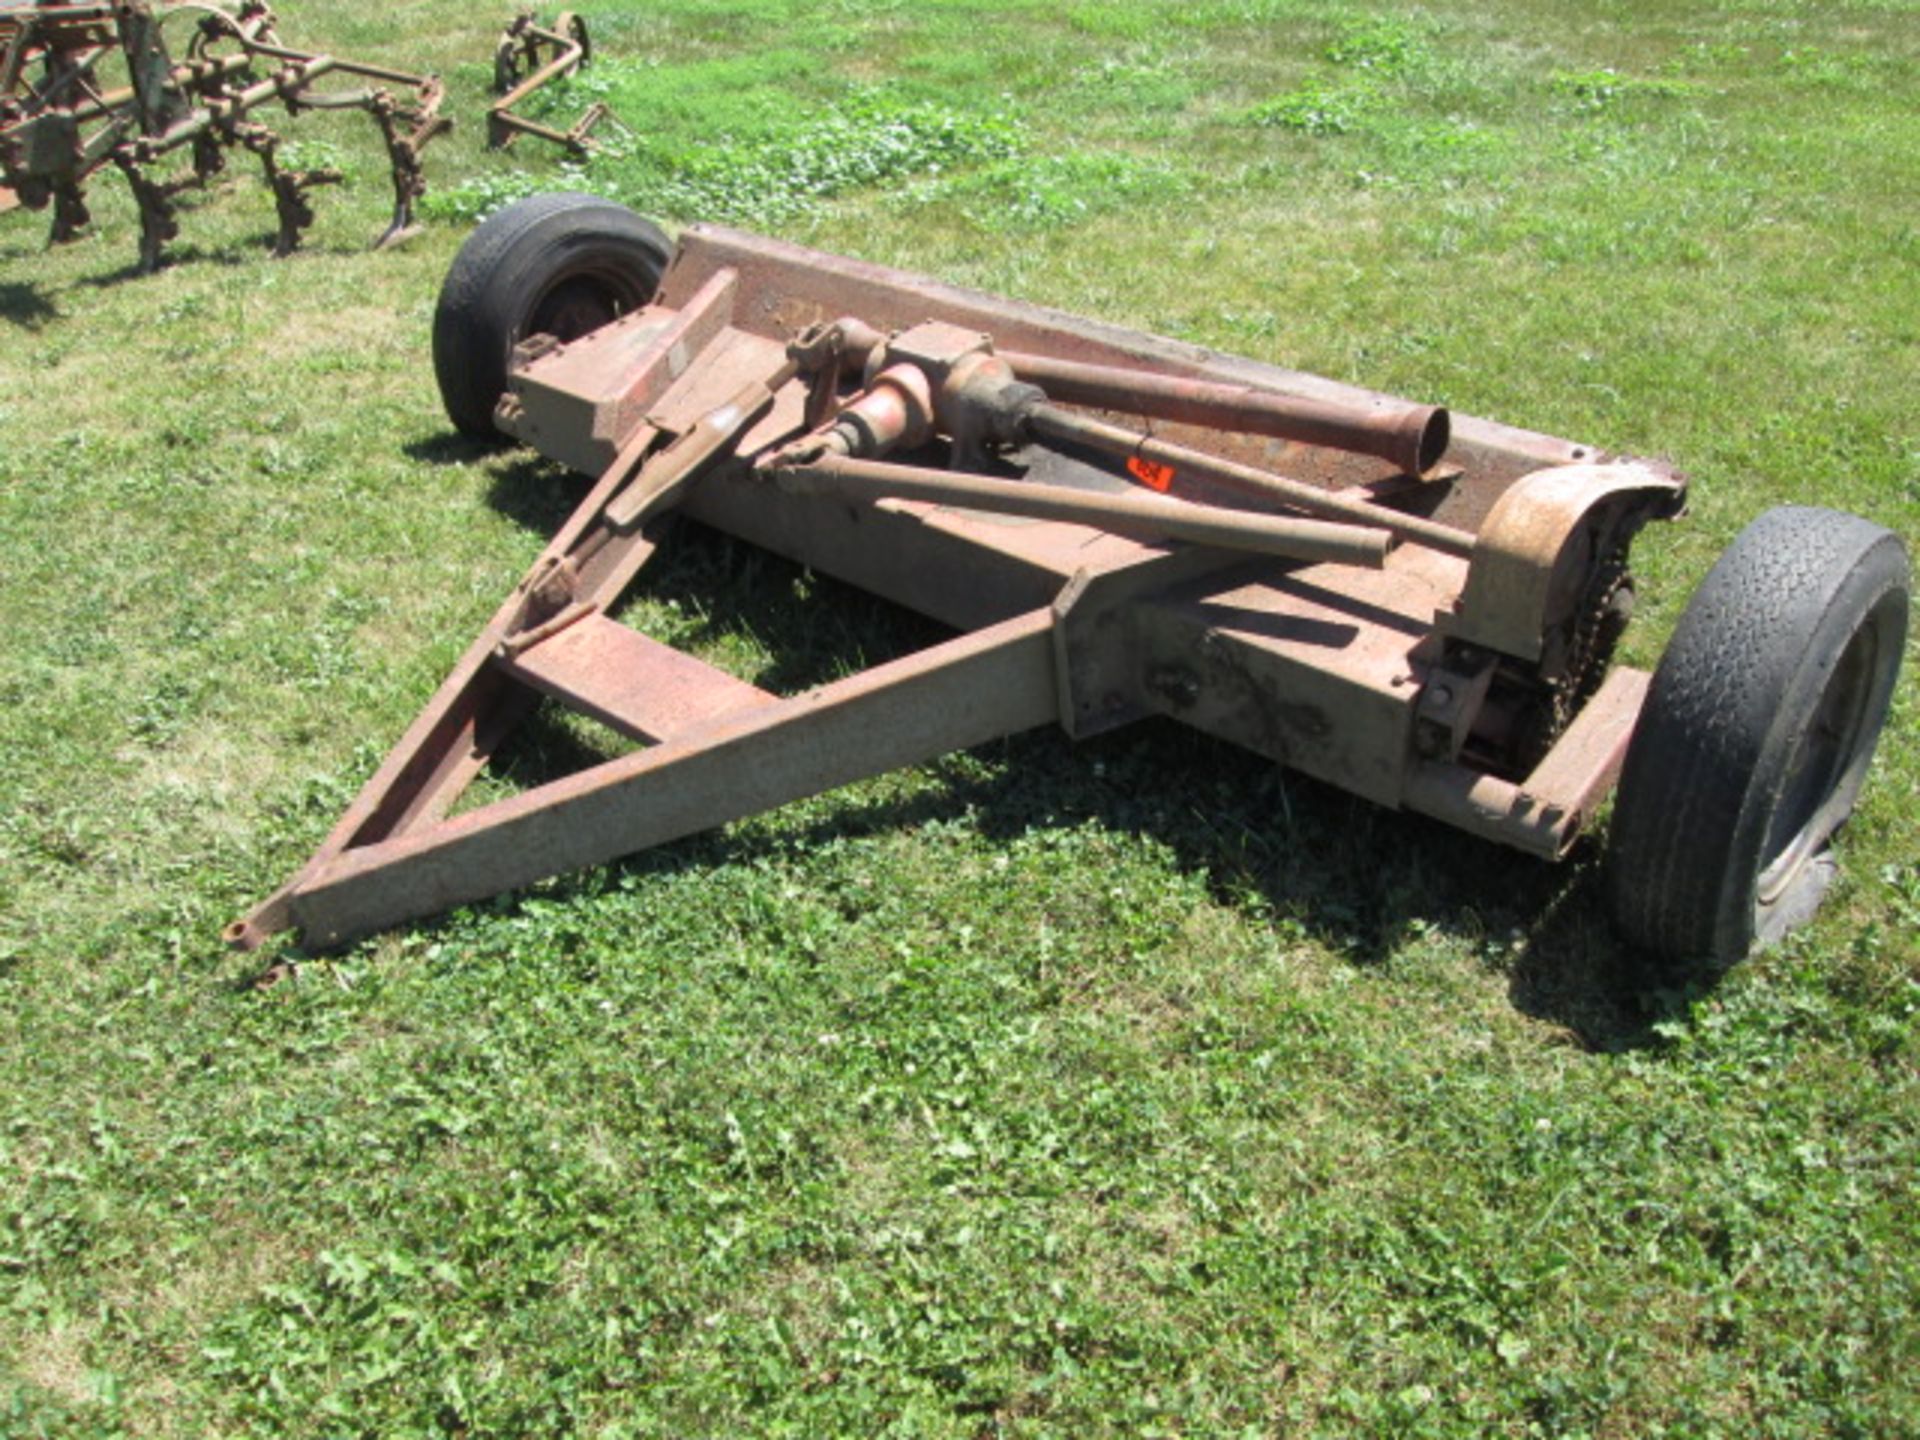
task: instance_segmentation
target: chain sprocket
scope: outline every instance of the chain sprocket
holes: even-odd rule
[[[1620,543],[1596,566],[1573,628],[1565,673],[1552,686],[1550,733],[1544,737],[1549,745],[1563,732],[1600,685],[1633,610],[1634,586],[1628,563],[1628,544]]]

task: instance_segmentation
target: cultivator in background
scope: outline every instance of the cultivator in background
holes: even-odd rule
[[[22,205],[52,211],[51,241],[71,240],[90,220],[85,191],[91,178],[110,164],[125,177],[140,212],[142,269],[157,268],[165,245],[177,235],[177,199],[184,191],[203,186],[225,168],[227,153],[241,148],[259,159],[278,212],[275,254],[291,253],[314,218],[309,192],[342,179],[337,169],[282,164],[281,137],[255,118],[261,107],[280,103],[289,112],[354,109],[372,116],[385,142],[395,195],[393,218],[378,243],[389,244],[412,229],[415,202],[426,189],[420,153],[453,122],[438,114],[443,89],[435,78],[288,47],[278,39],[271,10],[254,0],[231,10],[196,2],[155,6],[136,0],[86,4],[18,4],[0,8],[0,179]],[[322,90],[319,82],[337,76],[378,82],[356,90]],[[168,170],[179,156],[185,168]]]
[[[490,105],[488,116],[488,145],[495,149],[508,148],[519,134],[529,134],[561,146],[574,158],[585,158],[592,148],[592,132],[607,122],[618,124],[605,102],[593,102],[573,125],[564,130],[535,121],[515,111],[539,90],[586,67],[591,61],[591,44],[584,18],[564,11],[551,27],[541,26],[532,11],[520,13],[504,30],[496,47],[494,89],[499,98]]]
[[[1417,812],[1545,860],[1565,856],[1620,779],[1611,835],[1614,913],[1630,940],[1673,961],[1728,960],[1807,917],[1831,874],[1828,842],[1851,809],[1887,711],[1905,633],[1909,571],[1898,537],[1849,515],[1788,507],[1760,517],[1713,568],[1654,676],[1610,663],[1633,593],[1625,561],[1637,531],[1680,510],[1684,485],[1666,468],[1555,439],[749,235],[697,226],[677,246],[629,211],[586,196],[540,196],[495,215],[468,241],[443,287],[434,333],[435,365],[448,414],[463,431],[516,437],[598,480],[308,864],[227,934],[245,948],[290,927],[321,947],[731,821],[863,777],[1046,724],[1086,737],[1153,715],[1173,718],[1383,805]],[[954,626],[955,638],[812,691],[781,696],[658,643],[616,618],[616,605],[679,513]],[[544,700],[588,715],[644,747],[463,814],[451,808],[531,709]]]

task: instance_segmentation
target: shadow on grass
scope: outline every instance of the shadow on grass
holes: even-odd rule
[[[504,462],[494,475],[486,499],[488,504],[504,517],[537,534],[551,536],[579,504],[586,492],[586,484],[578,474],[532,451],[520,451]],[[483,447],[476,451],[476,458],[497,452],[497,447]]]
[[[904,829],[965,814],[993,841],[1088,824],[1149,837],[1172,850],[1179,868],[1204,874],[1223,904],[1258,906],[1359,967],[1386,965],[1407,948],[1440,936],[1478,952],[1488,968],[1506,977],[1515,1009],[1564,1029],[1586,1049],[1612,1051],[1646,1046],[1679,999],[1649,1001],[1631,957],[1609,932],[1596,863],[1583,858],[1558,867],[1520,857],[1421,817],[1389,812],[1329,785],[1283,771],[1229,744],[1166,720],[1150,720],[1077,746],[1049,727],[983,747],[993,766],[942,760],[929,763],[945,782],[935,791],[841,810],[829,819],[796,827],[751,825],[691,837],[622,862],[616,868],[644,873],[803,852],[828,841]],[[775,556],[685,523],[643,577],[636,593],[694,616],[698,634],[716,637],[745,628],[781,659],[751,679],[766,688],[791,693],[937,641],[946,631],[849,586],[811,576]],[[538,786],[610,758],[562,719],[542,710],[525,723],[500,756],[500,774],[514,787]]]
[[[15,325],[28,330],[39,330],[49,321],[59,319],[60,313],[56,306],[42,294],[34,282],[0,282],[0,316]]]
[[[505,443],[502,439],[471,436],[457,430],[447,431],[409,441],[401,446],[402,452],[410,458],[423,464],[461,466],[477,463],[499,452]]]
[[[965,814],[982,835],[996,842],[1093,823],[1113,832],[1144,835],[1170,848],[1179,869],[1204,873],[1217,900],[1228,905],[1259,904],[1357,967],[1384,966],[1405,943],[1444,937],[1501,951],[1485,963],[1506,977],[1514,1009],[1560,1028],[1583,1049],[1612,1052],[1643,1048],[1656,1041],[1655,1024],[1682,1010],[1686,996],[1644,990],[1628,955],[1609,933],[1593,876],[1554,869],[1290,774],[1249,788],[1248,771],[1271,769],[1232,746],[1184,731],[1169,721],[1148,721],[1131,730],[1076,746],[1060,734],[1042,730],[981,749],[999,762],[984,780],[975,766],[936,761],[928,768],[947,771],[937,791],[841,810],[830,819],[793,828],[741,827],[696,835],[613,864],[614,873],[651,874],[800,854],[830,842],[916,828]],[[547,716],[536,716],[514,743],[507,773],[520,785],[540,784],[607,758]],[[1228,798],[1212,809],[1200,800],[1234,790],[1281,788],[1287,796],[1285,831],[1256,838],[1246,805]],[[544,893],[551,899],[604,882],[582,875]],[[1357,832],[1373,843],[1356,847]]]
[[[570,723],[566,711],[555,702],[542,700],[518,725],[491,772],[511,787],[525,789],[576,773],[608,760],[632,746],[605,731],[600,733],[618,744],[603,747],[594,743],[601,735],[590,737]]]
[[[1644,1048],[1657,1042],[1656,1025],[1685,1013],[1688,1001],[1712,982],[1704,979],[1690,989],[1667,988],[1653,979],[1648,962],[1611,934],[1600,860],[1591,856],[1564,863],[1573,869],[1532,922],[1509,974],[1509,993],[1516,1010],[1565,1027],[1591,1050],[1613,1052]],[[1491,864],[1505,869],[1510,858],[1486,845]],[[1542,862],[1520,861],[1557,876]]]
[[[167,246],[161,257],[159,268],[163,270],[190,265],[210,265],[228,268],[236,268],[253,263],[259,257],[251,246],[226,246],[215,248],[175,242]],[[111,288],[127,282],[145,279],[158,272],[144,270],[137,255],[111,270],[82,278],[79,283],[95,289]]]

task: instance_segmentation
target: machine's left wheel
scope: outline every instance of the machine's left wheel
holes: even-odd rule
[[[461,432],[480,438],[495,438],[494,410],[505,391],[514,346],[539,333],[568,342],[650,302],[671,257],[671,243],[659,227],[617,203],[592,195],[567,192],[537,195],[518,201],[485,220],[465,242],[443,281],[434,318],[432,344],[435,372],[447,416]]]
[[[494,63],[493,94],[502,95],[512,90],[521,78],[521,53],[518,41],[510,36],[501,38],[496,48]]]

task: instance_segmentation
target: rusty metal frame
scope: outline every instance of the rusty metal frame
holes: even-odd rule
[[[534,336],[519,350],[496,422],[598,479],[305,867],[225,934],[246,949],[290,928],[322,947],[747,816],[855,779],[1048,723],[1088,736],[1148,715],[1167,715],[1388,806],[1415,810],[1544,858],[1564,854],[1613,783],[1645,691],[1646,675],[1578,654],[1582,615],[1558,601],[1574,557],[1625,544],[1637,522],[1673,511],[1683,487],[1658,467],[1611,460],[1587,446],[1444,413],[1314,378],[717,227],[686,233],[654,303],[568,344]],[[679,513],[861,586],[953,626],[956,638],[800,695],[777,696],[645,637],[612,613]],[[448,819],[463,791],[543,698],[596,719],[644,747]],[[1550,634],[1518,633],[1495,650],[1475,621],[1481,564],[1545,573],[1553,595],[1527,611]],[[1575,678],[1595,680],[1540,754],[1528,750],[1522,712],[1564,700]],[[1444,458],[1430,442],[1436,424],[1451,435]]]
[[[516,108],[545,86],[579,72],[591,63],[592,47],[584,18],[572,12],[562,12],[551,27],[539,25],[533,11],[523,11],[505,27],[496,47],[494,87],[498,97],[488,108],[488,147],[504,150],[522,133],[558,144],[576,159],[584,159],[592,149],[592,133],[603,124],[619,122],[605,102],[593,102],[572,125],[563,130],[516,113]]]
[[[420,152],[453,123],[438,113],[444,91],[436,78],[289,47],[278,40],[273,13],[261,0],[245,0],[233,11],[195,0],[156,7],[143,0],[113,0],[109,3],[22,6],[0,13],[0,182],[28,209],[54,208],[50,242],[73,240],[90,219],[84,195],[88,179],[110,164],[123,174],[140,210],[142,269],[158,268],[167,242],[177,235],[176,198],[224,169],[226,152],[242,148],[259,159],[277,208],[276,255],[289,254],[314,218],[308,192],[343,178],[329,167],[289,168],[276,156],[282,138],[250,115],[267,104],[283,104],[287,111],[357,109],[371,116],[382,131],[396,198],[391,222],[377,243],[390,245],[414,230],[414,204],[426,189]],[[176,59],[163,32],[169,21],[194,22],[184,59]],[[318,82],[337,75],[375,82],[356,90],[322,90]],[[125,84],[110,88],[101,69],[115,55],[125,69]],[[168,174],[158,167],[183,150],[191,156],[189,169]]]

